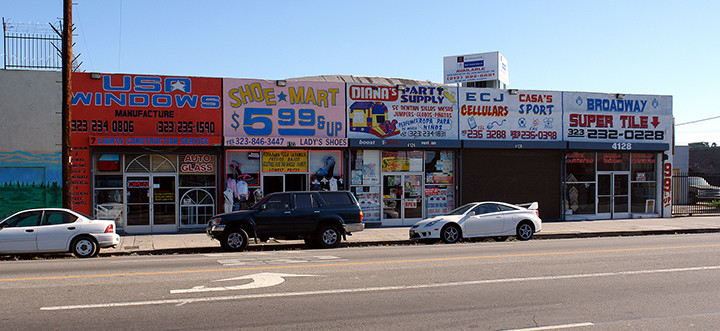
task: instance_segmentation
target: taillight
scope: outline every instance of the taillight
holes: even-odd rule
[[[360,211],[359,216],[361,223],[363,219],[363,215],[362,211]]]
[[[114,226],[115,225],[111,224],[107,226],[104,232],[107,233],[114,233]]]
[[[536,215],[539,219],[539,210],[535,210]]]

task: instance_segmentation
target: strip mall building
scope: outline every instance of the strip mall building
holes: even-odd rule
[[[410,225],[421,219],[442,214],[469,201],[494,200],[518,203],[538,201],[543,220],[605,219],[670,216],[669,170],[672,162],[672,96],[481,88],[384,78],[325,76],[283,81],[120,74],[73,73],[72,122],[73,209],[99,218],[114,219],[121,230],[130,233],[174,232],[201,228],[213,214],[246,208],[266,193],[294,190],[349,190],[357,196],[369,226]]]

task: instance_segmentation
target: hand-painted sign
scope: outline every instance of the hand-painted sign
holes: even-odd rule
[[[73,83],[71,131],[73,172],[72,189],[73,209],[91,215],[91,188],[89,176],[92,166],[89,150],[89,146],[218,146],[222,143],[221,128],[222,119],[221,98],[221,78],[208,78],[118,74],[101,74],[97,80],[90,73],[73,73]]]
[[[345,131],[344,84],[340,83],[287,81],[285,86],[276,86],[276,81],[237,79],[223,79],[224,131],[225,146],[284,146],[343,147],[348,145]]]
[[[671,140],[672,114],[672,96],[634,95],[610,94],[576,92],[563,92],[564,126],[563,136],[566,141],[573,142],[600,142],[611,143],[612,149],[623,150],[633,150],[633,144],[664,143],[669,144]]]
[[[308,172],[308,151],[271,151],[267,150],[263,151],[262,160],[262,172]]]
[[[441,140],[457,140],[457,92],[455,87],[421,86],[407,86],[403,87],[361,84],[347,84],[348,122],[348,138],[378,140],[428,140],[432,141]]]
[[[548,91],[511,90],[492,89],[460,88],[460,138],[466,141],[482,141],[486,142],[503,141],[556,142],[562,141],[562,108],[562,92]]]

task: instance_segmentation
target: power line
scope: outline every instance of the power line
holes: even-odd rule
[[[689,124],[705,121],[715,119],[720,118],[720,116],[716,116],[708,118],[693,121],[677,124],[675,124],[675,126],[679,126]]]

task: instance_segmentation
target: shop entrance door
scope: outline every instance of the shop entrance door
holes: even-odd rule
[[[629,172],[598,172],[597,189],[597,215],[604,218],[630,218],[629,205],[630,198],[629,194],[630,190]]]
[[[157,175],[153,176],[147,175],[128,175],[125,182],[127,201],[126,212],[127,226],[125,231],[129,233],[138,233],[171,232],[177,231],[176,216],[176,175]]]
[[[411,225],[422,219],[424,215],[423,194],[423,173],[404,173],[400,174],[383,174],[383,196],[382,225]]]

